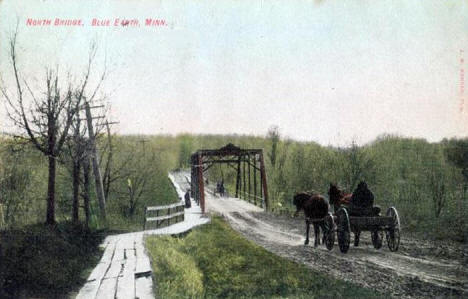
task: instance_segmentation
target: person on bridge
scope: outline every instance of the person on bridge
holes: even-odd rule
[[[225,190],[224,185],[224,181],[223,179],[220,183],[220,187],[219,192],[221,197],[224,197]]]
[[[188,189],[184,196],[185,200],[185,208],[190,208],[191,206],[190,193],[190,189]]]

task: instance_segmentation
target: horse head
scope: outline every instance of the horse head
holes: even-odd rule
[[[311,196],[306,193],[302,192],[300,193],[296,193],[296,194],[293,199],[293,203],[296,207],[296,211],[294,215],[294,217],[298,217],[297,216],[302,209],[303,209],[305,200]]]

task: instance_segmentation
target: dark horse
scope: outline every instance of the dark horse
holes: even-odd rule
[[[306,239],[304,244],[307,245],[309,242],[309,237],[310,223],[312,222],[314,226],[315,239],[314,246],[317,247],[320,242],[319,235],[320,231],[320,227],[322,227],[322,233],[324,230],[324,223],[323,218],[328,214],[329,206],[327,202],[323,197],[318,194],[311,194],[304,192],[300,192],[295,195],[293,199],[293,203],[296,207],[296,211],[294,216],[297,216],[299,212],[303,209],[304,210],[306,225]],[[319,221],[314,221],[318,219],[323,219]]]
[[[352,198],[353,193],[345,193],[339,189],[336,185],[330,183],[330,187],[328,192],[330,203],[333,205],[335,214],[341,207],[347,207],[348,209]],[[359,245],[360,235],[360,230],[353,230],[354,236],[355,236],[354,241],[354,246],[358,246]]]

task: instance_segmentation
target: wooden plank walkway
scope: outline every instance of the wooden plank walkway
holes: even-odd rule
[[[145,235],[161,234],[179,234],[187,231],[196,226],[208,223],[211,219],[202,215],[200,207],[192,202],[192,207],[185,210],[185,220],[181,222],[163,228],[131,233],[108,236],[101,245],[104,250],[103,256],[89,276],[86,283],[81,289],[76,297],[77,299],[114,298],[144,299],[149,298],[154,298],[153,289],[153,281],[151,263],[144,246],[144,239]],[[174,185],[179,198],[183,199],[183,195],[190,185],[179,186],[172,174],[168,174],[170,179]]]

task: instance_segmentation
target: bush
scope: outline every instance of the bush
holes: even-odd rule
[[[50,227],[42,225],[27,226],[20,230],[12,230],[4,232],[0,236],[0,298],[8,297],[15,298],[21,295],[28,297],[28,294],[45,298],[56,297],[62,297],[74,288],[82,285],[85,281],[83,271],[97,263],[101,253],[98,247],[102,240],[103,234],[99,232],[91,233],[86,231],[80,227],[72,227],[69,223],[54,227]]]

